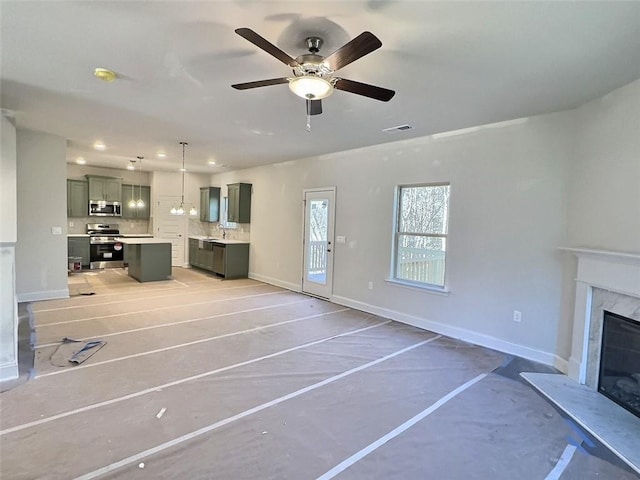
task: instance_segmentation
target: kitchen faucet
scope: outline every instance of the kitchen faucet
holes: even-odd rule
[[[226,231],[224,225],[220,224],[219,223],[219,228],[221,228],[223,232],[222,234],[222,238],[225,239],[226,237]]]

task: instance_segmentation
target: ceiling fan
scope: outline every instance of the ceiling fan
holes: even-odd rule
[[[381,47],[383,43],[374,35],[367,30],[344,45],[327,57],[319,56],[319,51],[323,43],[323,39],[319,37],[307,37],[306,42],[309,52],[301,55],[294,59],[264,38],[249,28],[237,28],[236,33],[293,69],[293,76],[263,80],[232,85],[234,89],[242,90],[288,83],[292,92],[306,100],[307,116],[322,114],[322,99],[332,94],[334,89],[340,90],[364,96],[381,101],[388,101],[395,95],[395,91],[338,77],[332,76],[336,71]]]

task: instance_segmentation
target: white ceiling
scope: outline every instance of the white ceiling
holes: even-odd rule
[[[187,169],[194,172],[217,172],[296,159],[575,107],[640,77],[640,2],[543,2],[309,1],[287,2],[241,0],[198,2],[102,2],[34,2],[1,0],[0,5],[1,27],[1,107],[12,112],[18,126],[59,135],[68,139],[68,163],[82,155],[89,165],[124,168],[130,159],[143,155],[145,170],[177,170],[181,161],[180,140],[189,142],[186,155]],[[324,114],[312,118],[312,132],[307,132],[304,100],[293,95],[285,84],[237,92],[231,84],[291,75],[289,68],[233,32],[238,27],[250,27],[293,57],[305,52],[304,38],[315,34],[325,39],[321,54],[327,55],[367,29],[381,39],[383,47],[340,70],[339,76],[396,90],[396,95],[388,104],[338,90],[323,102]],[[95,67],[112,68],[120,79],[107,84],[92,76]],[[391,134],[381,132],[383,128],[410,123],[414,130]],[[100,139],[109,149],[97,153],[91,145]],[[208,166],[209,158],[229,167]],[[158,150],[168,153],[166,160],[155,157]]]

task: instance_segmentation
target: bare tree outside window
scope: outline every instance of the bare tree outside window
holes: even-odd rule
[[[448,217],[450,188],[449,184],[435,184],[433,185],[419,185],[401,186],[398,190],[397,223],[395,233],[395,246],[394,279],[414,283],[444,287],[445,278],[446,243],[448,231]]]

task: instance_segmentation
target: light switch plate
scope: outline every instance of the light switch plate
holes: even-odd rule
[[[62,227],[51,227],[51,234],[54,235],[62,235]]]
[[[336,236],[336,243],[341,244],[345,244],[346,242],[346,237],[344,236]]]

